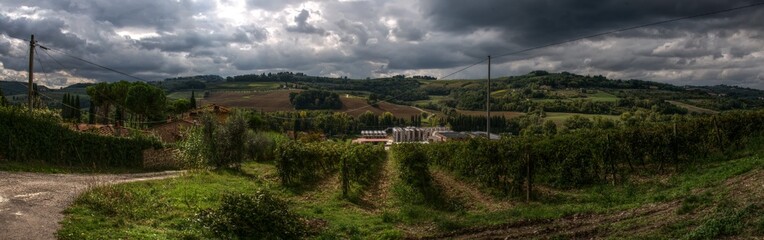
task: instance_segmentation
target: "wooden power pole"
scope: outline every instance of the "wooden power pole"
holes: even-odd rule
[[[486,135],[489,140],[490,140],[490,125],[491,117],[490,112],[491,108],[490,105],[491,85],[491,57],[489,54],[488,59],[488,76],[487,81],[486,112],[487,116],[486,127]]]
[[[34,52],[35,44],[34,35],[31,35],[29,56],[28,83],[28,103],[29,111],[32,112],[33,108],[33,70],[34,56]]]

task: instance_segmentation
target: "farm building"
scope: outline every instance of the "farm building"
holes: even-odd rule
[[[472,132],[468,132],[465,134],[468,134],[473,137],[481,137],[485,138],[486,136],[486,132],[480,131],[476,131]],[[500,140],[501,138],[501,136],[497,134],[491,133],[490,136],[490,140]]]
[[[449,131],[449,129],[445,127],[427,127],[423,128],[417,127],[409,127],[403,128],[397,127],[392,129],[393,142],[397,143],[404,142],[424,142],[428,141],[431,136],[436,132]]]
[[[123,127],[111,125],[97,124],[74,124],[70,125],[70,129],[75,131],[93,133],[105,136],[128,136],[130,133],[128,129]]]
[[[231,111],[231,110],[226,107],[217,105],[215,104],[210,104],[204,106],[200,108],[195,109],[189,112],[189,116],[194,119],[200,118],[203,114],[207,113],[214,114],[217,118],[219,121],[224,122],[227,118]]]
[[[361,136],[362,138],[373,139],[387,138],[387,133],[384,131],[375,131],[371,130],[369,131],[361,131]]]
[[[197,124],[193,121],[183,120],[171,120],[166,123],[153,127],[150,131],[156,135],[164,142],[169,143],[173,143],[178,141],[182,139],[182,134],[185,130],[190,128]]]
[[[464,133],[451,131],[438,131],[433,134],[428,140],[432,142],[440,142],[455,141],[459,141],[466,140],[472,138],[470,135]]]

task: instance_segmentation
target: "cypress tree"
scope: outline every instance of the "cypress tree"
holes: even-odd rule
[[[190,99],[191,107],[192,109],[196,109],[197,108],[195,96],[195,93],[192,89],[192,93]]]
[[[75,105],[75,109],[76,108],[74,112],[75,116],[74,118],[75,118],[77,123],[81,122],[81,104],[79,95],[76,95],[74,107]]]
[[[68,113],[68,106],[67,108],[68,100],[68,95],[66,92],[63,96],[62,103],[61,117],[64,119],[68,119],[69,118]]]
[[[95,122],[95,106],[93,102],[91,100],[89,103],[88,124],[94,124]]]
[[[2,91],[2,89],[0,89],[0,106],[7,106],[8,104],[8,102]],[[15,97],[14,95],[14,99],[15,101]]]

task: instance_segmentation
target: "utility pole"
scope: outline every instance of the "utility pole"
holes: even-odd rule
[[[30,46],[29,64],[28,77],[28,103],[29,111],[32,112],[33,106],[33,97],[32,99],[33,91],[33,69],[34,51],[35,45],[36,43],[34,39],[34,35],[31,35]]]
[[[491,57],[489,54],[488,59],[488,74],[486,103],[486,115],[487,113],[486,130],[487,137],[490,141],[490,124],[491,118],[490,111],[491,109],[490,105],[491,85]]]

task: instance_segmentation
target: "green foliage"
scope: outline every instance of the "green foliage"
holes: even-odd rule
[[[127,119],[126,111],[136,115],[137,118],[144,120],[153,120],[162,119],[165,110],[167,106],[165,92],[159,88],[144,82],[134,82],[121,81],[113,83],[100,83],[87,87],[86,91],[92,102],[101,113],[101,123],[108,123],[111,106],[116,106],[120,107],[119,113],[123,119]]]
[[[405,196],[411,202],[417,204],[424,204],[438,199],[439,193],[433,185],[433,180],[428,165],[428,159],[423,147],[418,144],[397,144],[391,149],[398,169],[400,184],[394,187],[399,196]]]
[[[275,163],[282,185],[289,186],[295,186],[304,183],[312,182],[333,172],[337,169],[337,161],[339,160],[343,143],[327,142],[320,142],[302,143],[291,140],[283,140],[278,142],[275,151]]]
[[[362,186],[369,186],[378,175],[386,157],[386,153],[383,146],[375,146],[360,144],[352,144],[350,145],[345,145],[344,149],[341,150],[339,166],[339,173],[343,196],[348,197],[352,185],[354,184]]]
[[[283,135],[276,133],[269,133],[257,132],[249,131],[246,140],[246,155],[247,159],[256,161],[261,162],[273,161],[275,159],[275,155],[276,143],[286,139]]]
[[[296,109],[339,109],[342,107],[342,103],[338,94],[331,92],[327,91],[311,90],[308,90],[297,93],[290,93],[290,101],[295,108]]]
[[[194,108],[192,102],[187,99],[176,99],[178,100],[171,101],[168,107],[169,111],[175,114],[179,114],[184,113]]]
[[[254,195],[240,194],[223,194],[221,205],[217,208],[201,210],[197,216],[198,221],[208,233],[208,237],[227,239],[298,239],[307,236],[308,228],[301,218],[290,210],[286,202],[263,190],[258,190]]]
[[[735,210],[733,207],[722,204],[716,208],[715,213],[705,220],[702,225],[684,237],[683,239],[695,240],[698,239],[717,239],[723,236],[733,236],[738,234],[743,227],[741,219],[754,210],[755,205],[751,205],[739,210]]]
[[[225,124],[219,125],[213,115],[206,115],[202,117],[202,130],[201,145],[205,147],[203,154],[207,163],[212,166],[218,168],[239,168],[242,162],[245,161],[247,154],[247,123],[245,117],[242,113],[234,112],[227,120]]]
[[[179,151],[176,156],[186,167],[195,168],[201,168],[207,165],[206,157],[207,157],[206,153],[207,147],[204,145],[202,129],[201,127],[194,127],[188,129],[185,134],[186,136],[184,139],[176,143],[176,146]]]
[[[13,161],[40,161],[48,163],[75,166],[102,167],[143,167],[143,150],[154,147],[161,147],[161,143],[154,139],[142,138],[119,138],[102,136],[88,133],[75,132],[60,125],[51,116],[59,115],[51,113],[40,115],[36,114],[32,115],[21,109],[0,107],[0,138],[5,143],[0,145],[0,153],[6,158]]]
[[[0,89],[0,107],[8,106],[9,104],[9,102],[4,95],[2,91],[2,89]]]

